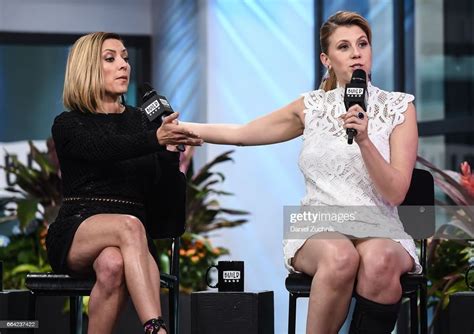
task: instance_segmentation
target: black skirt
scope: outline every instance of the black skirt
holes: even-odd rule
[[[86,200],[70,203],[63,203],[56,219],[49,227],[46,239],[46,245],[48,258],[54,272],[60,274],[67,274],[73,276],[77,276],[77,274],[70,270],[67,264],[67,258],[75,233],[82,222],[86,219],[97,214],[123,214],[132,215],[136,217],[145,225],[145,210],[143,206],[133,204],[115,203],[91,201]],[[157,264],[158,263],[157,250],[151,238],[147,233],[148,247]],[[92,269],[90,274],[93,275]]]

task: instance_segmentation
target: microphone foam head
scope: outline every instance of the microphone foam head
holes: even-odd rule
[[[142,99],[142,100],[151,93],[155,91],[154,90],[152,86],[148,83],[143,83],[139,88],[139,92]]]
[[[366,82],[366,72],[362,69],[356,69],[353,73],[352,75],[351,82],[355,82],[364,83]]]

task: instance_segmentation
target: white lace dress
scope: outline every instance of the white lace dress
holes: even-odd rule
[[[367,213],[352,221],[316,223],[317,231],[335,231],[358,238],[367,237],[382,237],[393,236],[392,239],[400,243],[415,260],[414,272],[421,273],[421,268],[413,239],[405,232],[399,219],[397,209],[385,201],[377,191],[369,175],[357,144],[348,145],[346,132],[339,117],[346,112],[343,101],[344,89],[340,87],[328,92],[318,90],[303,94],[305,106],[305,129],[303,135],[303,145],[299,160],[299,166],[305,178],[306,194],[301,202],[301,206],[322,206],[363,207]],[[415,99],[412,95],[396,92],[386,92],[369,84],[367,102],[368,136],[386,161],[390,161],[389,137],[394,127],[403,122],[408,103]],[[294,271],[291,261],[297,250],[306,242],[304,238],[288,239],[283,240],[285,264],[289,271]]]

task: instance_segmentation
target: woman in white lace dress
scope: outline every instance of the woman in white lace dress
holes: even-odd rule
[[[337,333],[345,320],[355,283],[356,306],[349,333],[390,333],[396,321],[401,297],[400,275],[410,271],[421,272],[412,238],[404,232],[395,207],[402,202],[409,187],[416,157],[418,137],[413,95],[394,92],[387,92],[368,84],[367,113],[357,104],[345,110],[343,99],[345,85],[350,82],[353,70],[364,69],[370,79],[372,56],[370,27],[364,18],[353,12],[338,12],[329,18],[320,29],[321,61],[329,72],[320,89],[306,94],[280,109],[244,125],[180,123],[200,136],[208,143],[240,145],[244,146],[270,144],[286,141],[302,135],[304,140],[299,162],[300,168],[305,178],[307,191],[301,205],[320,206],[360,206],[377,208],[368,215],[375,218],[370,221],[362,219],[320,226],[319,232],[306,239],[284,240],[285,263],[290,271],[298,271],[313,276],[307,320],[307,333]],[[356,128],[355,145],[347,145],[346,128]]]

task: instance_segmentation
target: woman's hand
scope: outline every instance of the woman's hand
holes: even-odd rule
[[[157,130],[156,134],[160,145],[172,145],[174,146],[180,144],[192,146],[198,146],[202,145],[203,141],[198,135],[194,133],[179,125],[179,123],[177,119],[179,115],[176,111],[174,113],[164,118],[162,124]]]
[[[357,130],[357,135],[355,136],[355,140],[359,145],[365,141],[369,140],[368,133],[367,128],[368,130],[368,119],[367,115],[362,108],[362,107],[357,104],[349,108],[346,114],[342,115],[341,118],[344,122],[343,127],[346,129],[351,128]]]

